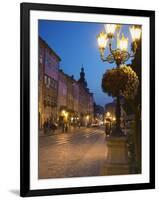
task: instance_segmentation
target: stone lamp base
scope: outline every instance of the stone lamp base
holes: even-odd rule
[[[128,153],[127,142],[127,138],[126,136],[120,137],[111,137],[111,136],[106,138],[108,150],[108,152],[105,164],[101,173],[101,175],[117,175],[130,174],[128,159]]]

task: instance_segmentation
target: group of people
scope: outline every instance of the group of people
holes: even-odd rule
[[[79,128],[81,127],[81,123],[80,121],[72,122],[72,123],[68,120],[67,120],[64,118],[59,118],[59,121],[56,123],[52,118],[48,118],[44,121],[43,126],[44,134],[49,135],[53,134],[55,131],[55,130],[59,129],[60,131],[64,133],[64,132],[68,132],[68,130],[69,130],[71,126],[75,128],[77,127]]]
[[[52,119],[52,118],[49,119],[47,118],[43,125],[45,135],[46,134],[48,134],[53,132],[57,129],[57,125]]]
[[[68,131],[71,126],[74,127],[74,124],[71,124],[71,122],[65,118],[60,118],[59,121],[59,128],[60,128],[62,132],[68,132]]]

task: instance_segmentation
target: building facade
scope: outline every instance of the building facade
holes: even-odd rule
[[[44,123],[47,119],[51,119],[54,121],[58,120],[57,119],[57,113],[58,95],[58,81],[59,67],[59,63],[61,60],[59,56],[53,51],[43,39],[39,37],[39,128],[42,128]]]
[[[39,78],[38,87],[39,85],[38,93],[39,103],[38,101],[39,121],[39,129],[43,128],[44,123],[48,120],[51,120],[58,123],[64,119],[67,114],[67,119],[69,123],[76,122],[74,123],[80,122],[81,125],[87,125],[91,123],[94,115],[94,100],[93,93],[91,93],[87,87],[87,83],[85,79],[85,74],[83,66],[81,69],[80,76],[79,80],[75,80],[75,78],[63,72],[63,70],[59,68],[59,64],[61,59],[49,46],[43,39],[39,37]]]
[[[99,105],[98,106],[95,102],[94,105],[94,116],[95,122],[99,121],[103,121],[104,117],[104,110],[103,106]]]
[[[93,105],[94,104],[93,93],[90,93],[88,88],[87,87],[87,82],[86,82],[84,69],[83,67],[81,68],[80,77],[78,81],[79,89],[79,111],[81,123],[83,125],[87,125],[91,123],[92,122],[94,110]]]
[[[67,75],[66,78],[67,76],[67,109],[69,113],[72,113],[74,110],[74,92],[73,81],[72,77],[71,77]]]
[[[73,109],[76,115],[80,114],[79,113],[79,95],[80,97],[79,91],[79,87],[78,83],[74,78],[73,80],[73,97],[74,101],[73,99],[74,106],[73,104]]]
[[[67,89],[67,77],[65,73],[61,70],[59,70],[59,74],[58,87],[58,108],[59,112],[63,109],[67,107],[67,92],[68,94]]]

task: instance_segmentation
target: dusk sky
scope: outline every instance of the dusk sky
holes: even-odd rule
[[[94,23],[72,22],[57,21],[47,20],[39,20],[39,34],[55,52],[59,55],[62,60],[60,63],[60,68],[66,73],[70,75],[74,75],[75,79],[78,80],[79,78],[82,65],[83,65],[85,72],[85,77],[90,91],[94,93],[94,98],[96,103],[103,106],[107,103],[111,102],[112,98],[108,96],[102,91],[101,86],[101,81],[103,74],[106,70],[115,66],[114,64],[105,63],[101,61],[96,38],[99,33],[104,30],[104,24]],[[128,25],[124,25],[121,30],[124,34],[130,41],[130,35]],[[112,44],[115,45],[115,39]],[[108,53],[108,49],[106,52]]]

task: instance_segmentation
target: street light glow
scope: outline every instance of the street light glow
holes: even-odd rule
[[[123,51],[126,51],[128,46],[128,38],[125,37],[123,33],[121,39],[118,40],[117,47],[118,48]]]
[[[66,111],[64,115],[67,119],[68,116],[68,113]]]
[[[64,116],[66,111],[64,109],[63,111],[62,109],[62,113]]]
[[[103,51],[106,47],[107,43],[108,39],[107,41],[107,35],[103,32],[101,32],[97,37],[97,38],[99,49],[103,49]]]
[[[62,110],[62,114],[67,120],[68,115],[68,114],[69,113],[64,110]]]
[[[107,112],[106,116],[109,117],[110,117],[110,112]]]
[[[141,28],[137,27],[133,25],[133,26],[130,27],[130,31],[133,42],[136,41],[140,40],[141,34]]]
[[[110,38],[114,37],[114,34],[117,26],[115,25],[117,24],[106,24],[105,25],[104,24],[105,30],[107,34],[108,38]]]

